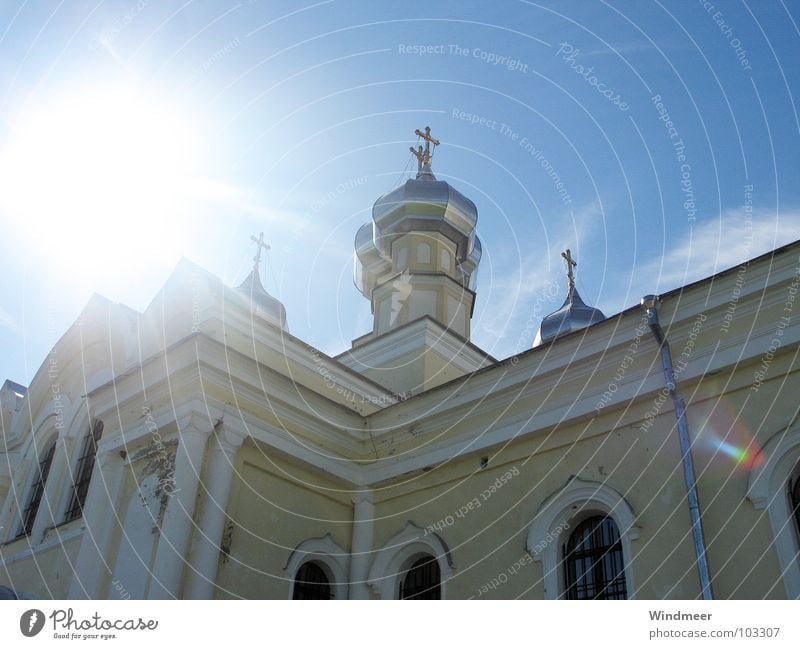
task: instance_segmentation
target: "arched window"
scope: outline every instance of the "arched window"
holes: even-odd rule
[[[82,516],[84,506],[96,458],[98,444],[103,432],[103,421],[95,420],[83,440],[80,457],[77,464],[77,470],[73,476],[74,480],[72,494],[65,516],[65,521],[70,521]]]
[[[297,572],[294,583],[293,595],[293,599],[298,600],[328,600],[332,598],[331,586],[328,578],[325,572],[321,566],[315,562],[310,561],[303,564]]]
[[[397,270],[403,270],[407,268],[408,264],[408,248],[404,246],[399,249],[397,257]]]
[[[435,557],[429,555],[416,560],[405,575],[400,584],[400,599],[441,600],[441,580],[439,564]]]
[[[620,541],[622,558],[634,555],[632,544],[639,538],[639,529],[636,523],[637,518],[629,502],[617,491],[607,484],[581,480],[575,477],[543,501],[530,526],[526,546],[535,562],[542,562],[544,595],[548,599],[568,598],[570,582],[567,578],[566,560],[570,534],[576,532],[590,518],[611,518]],[[636,595],[635,575],[632,570],[631,561],[621,562],[626,599],[633,599]]]
[[[423,264],[427,264],[431,262],[431,254],[432,250],[430,244],[426,243],[420,243],[417,247],[417,262]]]
[[[39,461],[37,469],[34,473],[33,484],[30,491],[27,505],[23,513],[21,525],[18,533],[18,537],[29,535],[32,530],[44,492],[45,487],[55,453],[56,443],[56,439],[54,439],[47,448]]]
[[[793,428],[780,430],[765,443],[751,469],[746,495],[756,510],[766,510],[774,537],[774,542],[770,544],[777,556],[786,597],[790,599],[800,599],[800,515],[797,510],[800,499],[800,463],[800,425]]]
[[[800,542],[800,464],[799,464],[789,482],[789,492],[791,508],[794,516],[794,521],[798,537],[798,541]]]
[[[443,271],[447,272],[451,272],[451,256],[449,251],[443,248],[440,253],[440,264]]]
[[[408,520],[403,529],[388,539],[384,545],[377,553],[371,565],[366,583],[384,600],[405,599],[447,599],[447,585],[453,573],[454,566],[451,553],[443,538],[436,533],[422,528]]]
[[[627,599],[622,544],[617,526],[610,516],[594,516],[581,522],[570,535],[564,547],[565,599]]]

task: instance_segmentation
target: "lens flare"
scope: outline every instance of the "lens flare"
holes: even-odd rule
[[[753,455],[747,448],[743,448],[729,443],[723,440],[719,440],[717,446],[716,450],[734,459],[737,465],[747,462],[753,459]]]
[[[742,413],[737,411],[732,405],[726,402],[719,402],[700,430],[699,438],[700,446],[710,452],[711,466],[720,466],[722,462],[729,467],[728,459],[732,460],[733,467],[749,470],[763,464],[763,456],[760,446],[750,431]]]

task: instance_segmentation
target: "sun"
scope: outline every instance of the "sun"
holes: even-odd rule
[[[0,210],[39,253],[45,254],[54,267],[76,274],[134,271],[141,262],[170,252],[189,209],[189,194],[196,165],[197,138],[186,116],[167,104],[128,89],[106,88],[66,94],[18,120],[0,151]]]

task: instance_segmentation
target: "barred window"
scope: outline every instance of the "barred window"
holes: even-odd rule
[[[441,599],[441,578],[439,564],[435,557],[428,555],[416,561],[408,571],[400,585],[400,599],[437,600]]]
[[[18,533],[18,537],[26,536],[30,534],[33,528],[40,504],[43,496],[46,483],[55,453],[56,443],[56,439],[54,439],[47,448],[40,460],[37,469],[34,473],[34,481],[30,491],[27,505],[23,513],[21,525]]]
[[[794,521],[799,541],[800,541],[800,464],[789,481],[789,493],[791,506],[794,517]]]
[[[564,547],[565,599],[627,599],[622,546],[618,529],[613,519],[607,516],[595,516],[584,521],[573,531]]]
[[[77,463],[77,469],[73,476],[73,484],[72,495],[65,516],[65,522],[73,520],[82,516],[96,458],[98,444],[102,434],[104,426],[102,421],[95,419],[83,440],[80,457]]]
[[[329,580],[323,568],[315,562],[310,561],[303,564],[297,572],[294,583],[293,595],[293,599],[298,600],[327,600],[332,599],[332,593]]]

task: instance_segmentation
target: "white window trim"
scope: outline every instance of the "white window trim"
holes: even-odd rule
[[[791,599],[800,598],[800,563],[797,556],[800,551],[800,541],[796,532],[787,490],[789,478],[800,461],[800,426],[775,434],[765,445],[759,455],[760,460],[754,466],[750,473],[747,491],[747,496],[756,510],[767,510],[774,537],[774,546],[779,562],[787,597]]]
[[[303,564],[312,561],[318,564],[323,570],[328,578],[332,591],[333,599],[342,600],[347,600],[349,591],[349,579],[350,555],[339,546],[329,533],[322,537],[307,539],[298,545],[292,552],[284,568],[284,573],[290,582],[288,599],[292,599],[297,572]]]
[[[621,494],[605,484],[573,478],[562,488],[546,499],[531,522],[527,537],[526,548],[534,560],[542,563],[545,599],[558,599],[562,597],[565,587],[560,553],[564,534],[568,536],[572,528],[590,516],[597,514],[611,516],[618,528],[622,545],[625,568],[626,591],[628,599],[635,599],[635,592],[631,562],[632,552],[631,543],[639,538],[639,530],[634,512]]]
[[[443,539],[437,533],[429,533],[409,520],[402,531],[392,536],[374,558],[366,583],[383,599],[399,599],[400,582],[415,561],[423,555],[431,555],[437,560],[440,569],[441,599],[445,599],[446,586],[453,573],[453,563],[449,549]]]

